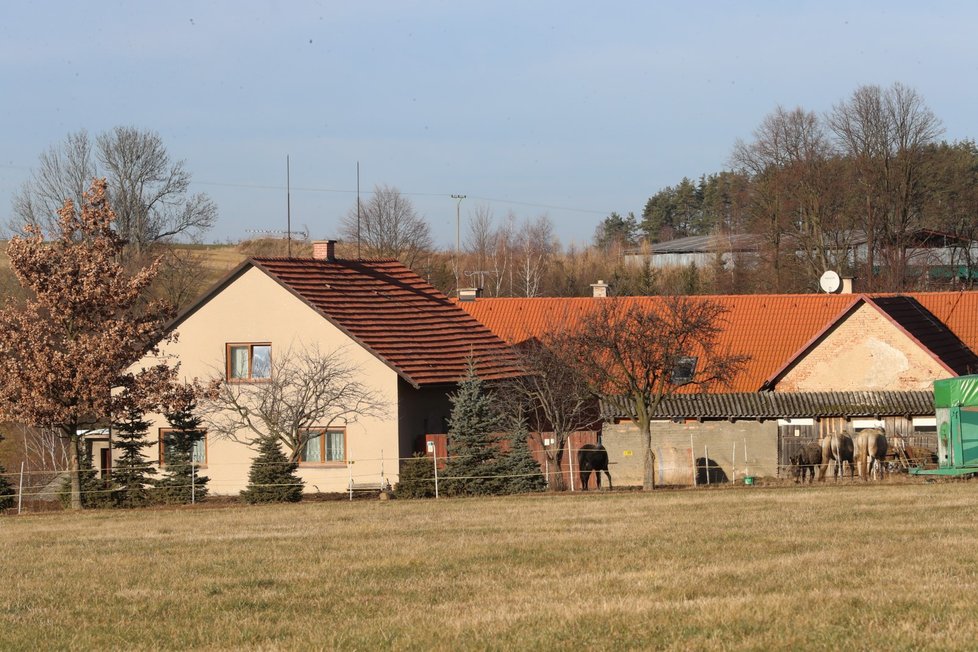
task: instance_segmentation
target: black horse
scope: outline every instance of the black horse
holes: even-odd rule
[[[600,472],[604,471],[608,481],[608,488],[612,489],[612,482],[608,468],[609,458],[606,449],[600,444],[585,444],[578,451],[577,458],[581,481],[582,490],[587,490],[591,473],[593,472],[596,480],[597,488],[601,489],[601,479]]]
[[[816,470],[822,465],[822,447],[817,443],[813,442],[803,445],[796,455],[789,457],[791,472],[795,479],[796,483],[800,482],[804,483],[807,477],[809,482],[816,480]]]

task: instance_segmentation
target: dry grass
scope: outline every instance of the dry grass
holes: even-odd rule
[[[521,497],[475,500],[322,502],[291,506],[41,515],[0,518],[0,648],[421,649],[838,649],[973,649],[978,638],[978,570],[974,553],[978,532],[978,482],[754,488]]]

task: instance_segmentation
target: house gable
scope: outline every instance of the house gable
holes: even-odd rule
[[[768,386],[779,392],[829,391],[901,390],[905,391],[929,389],[933,380],[954,375],[950,369],[878,308],[867,301],[861,301],[810,344],[770,381]]]
[[[237,271],[229,281],[220,285],[220,291],[212,293],[174,323],[178,333],[177,342],[163,346],[163,355],[177,355],[181,362],[181,371],[186,376],[204,378],[222,374],[224,368],[227,344],[271,342],[273,360],[291,349],[314,346],[323,354],[339,351],[368,376],[394,390],[396,372],[344,331],[327,320],[314,308],[284,288],[273,278],[259,268],[248,266]]]

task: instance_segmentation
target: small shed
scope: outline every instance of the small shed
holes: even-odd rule
[[[978,474],[978,375],[969,375],[934,381],[934,399],[937,425],[938,461],[939,465],[937,469],[915,469],[911,472],[918,475],[944,475],[949,476]]]

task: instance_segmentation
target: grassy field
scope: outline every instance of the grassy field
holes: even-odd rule
[[[924,483],[901,484],[690,490],[458,500],[326,502],[267,507],[232,507],[0,517],[0,648],[260,649],[975,649],[978,639],[978,482]]]

